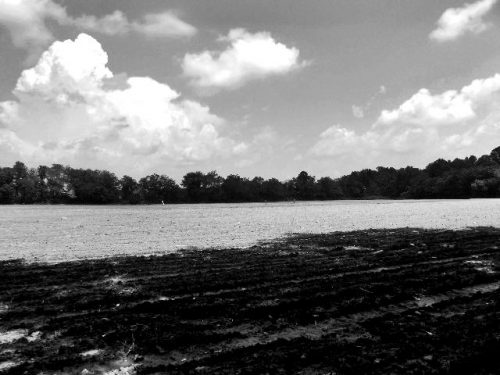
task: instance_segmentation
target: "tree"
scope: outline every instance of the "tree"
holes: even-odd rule
[[[126,175],[119,180],[113,173],[103,170],[75,169],[55,163],[50,167],[42,165],[36,169],[30,169],[22,162],[18,161],[11,167],[0,167],[0,203],[26,203],[45,202],[54,203],[65,202],[107,204],[121,202],[130,204],[144,202],[152,203],[167,202],[227,202],[303,200],[313,199],[372,198],[457,198],[480,197],[500,197],[500,146],[489,153],[480,157],[470,156],[452,160],[438,159],[421,169],[409,167],[399,169],[383,167],[356,171],[337,179],[323,177],[317,180],[305,171],[301,171],[297,177],[282,182],[274,178],[265,180],[261,177],[255,177],[251,180],[235,174],[228,175],[225,179],[218,175],[216,171],[205,173],[199,171],[187,173],[182,180],[182,187],[169,177],[164,175],[152,174],[137,181],[131,177]]]
[[[50,168],[44,167],[39,168],[39,176],[44,176],[42,185],[45,190],[46,198],[49,202],[58,203],[69,202],[75,198],[75,193],[71,183],[69,174],[72,169],[59,164],[53,164]]]
[[[200,202],[202,199],[202,188],[204,181],[204,174],[199,171],[195,172],[190,172],[185,175],[182,180],[181,184],[186,191],[188,200],[192,202]]]
[[[377,167],[375,177],[374,175],[374,180],[376,187],[376,192],[372,192],[372,196],[376,196],[379,195],[385,197],[395,198],[399,197],[404,190],[404,188],[399,185],[398,180],[398,171],[393,168]]]
[[[342,177],[340,180],[340,185],[343,192],[346,198],[362,198],[364,195],[366,189],[365,188],[361,181],[360,172],[354,172],[349,175]]]
[[[74,191],[76,201],[80,203],[86,203],[99,204],[114,203],[119,201],[120,194],[119,187],[119,182],[116,176],[112,173],[107,171],[74,169],[69,169],[69,175],[70,183]]]
[[[3,204],[7,204],[14,203],[15,193],[14,189],[11,185],[7,184],[4,184],[0,186],[0,203]]]
[[[17,181],[16,186],[17,186],[17,190],[16,203],[34,203],[39,201],[40,194],[40,181],[37,174],[36,170],[29,170],[25,176]]]
[[[185,188],[188,200],[191,202],[216,202],[221,200],[221,189],[224,179],[217,174],[216,171],[212,171],[205,174],[199,171],[188,173],[184,176],[181,185]]]
[[[222,199],[222,185],[224,181],[222,177],[218,175],[216,171],[210,171],[203,177],[202,182],[202,191],[203,193],[202,197],[202,201],[207,202],[220,202]]]
[[[14,180],[20,180],[28,176],[28,169],[25,164],[17,160],[12,168]]]
[[[284,184],[279,181],[279,180],[275,178],[271,178],[271,179],[264,181],[262,186],[263,190],[262,196],[264,200],[269,201],[282,201],[287,198],[286,191]]]
[[[154,174],[143,178],[138,182],[144,195],[144,199],[149,203],[174,203],[179,201],[180,195],[180,188],[174,180],[167,176],[163,175]]]
[[[0,186],[7,184],[7,185],[11,184],[14,179],[14,173],[12,168],[6,167],[4,168],[0,168]]]
[[[121,193],[121,200],[128,203],[133,204],[138,204],[141,200],[141,191],[140,186],[135,179],[129,176],[125,175],[120,181]]]
[[[308,173],[302,170],[297,177],[293,180],[295,188],[295,197],[300,200],[310,200],[315,199],[316,194],[315,183],[315,177],[308,175]]]
[[[250,189],[252,196],[252,201],[260,201],[264,200],[263,195],[263,188],[264,180],[262,177],[256,176],[250,181],[249,186],[250,184]]]
[[[21,194],[20,189],[22,179],[23,179],[27,176],[28,172],[28,170],[25,164],[17,160],[12,168],[12,174],[13,178],[11,183],[9,184],[13,187],[14,191],[14,201],[17,202],[21,203],[23,198],[19,195]]]
[[[491,151],[490,156],[493,162],[494,162],[500,166],[500,146]]]
[[[440,176],[451,168],[451,163],[443,159],[437,159],[437,160],[427,165],[425,169],[425,171],[431,178]]]
[[[498,165],[494,158],[492,156],[488,155],[483,155],[477,160],[476,165],[476,166],[490,168],[494,168],[498,167]]]
[[[222,184],[222,190],[224,201],[235,202],[241,202],[253,200],[252,199],[251,185],[249,180],[238,175],[228,175]]]
[[[319,199],[328,200],[334,200],[343,198],[343,193],[339,183],[331,178],[329,177],[322,177],[317,181],[318,191],[318,195]]]

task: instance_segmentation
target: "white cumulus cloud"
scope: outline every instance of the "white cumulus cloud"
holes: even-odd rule
[[[24,71],[19,78],[14,93],[16,100],[0,102],[0,159],[13,161],[19,159],[37,164],[56,162],[126,171],[142,171],[152,163],[167,162],[186,163],[237,154],[246,146],[219,134],[225,123],[222,119],[210,112],[209,108],[197,102],[182,99],[178,93],[166,84],[147,77],[131,77],[115,76],[107,67],[108,56],[96,40],[85,34],[81,34],[73,41],[54,42],[50,48],[44,52],[35,66]]]
[[[357,131],[336,125],[330,127],[320,134],[319,138],[310,149],[310,154],[319,157],[334,157],[340,160],[349,160],[351,168],[362,168],[377,165],[395,165],[414,164],[423,165],[439,157],[453,157],[471,154],[481,155],[498,146],[500,135],[500,73],[484,79],[477,79],[458,90],[450,90],[434,95],[427,89],[421,89],[397,108],[390,110],[383,110],[371,128],[365,131]]]
[[[65,8],[52,0],[0,0],[0,25],[9,31],[14,45],[34,51],[45,46],[55,39],[48,25],[48,21],[52,21],[61,25],[72,26],[78,29],[112,35],[121,35],[133,32],[137,32],[152,37],[172,37],[191,36],[197,32],[195,27],[183,21],[171,11],[152,14],[147,14],[140,20],[129,20],[123,12],[117,10],[110,14],[99,17],[92,15],[83,15],[76,17],[70,16]]]
[[[459,8],[449,8],[442,14],[437,23],[437,28],[430,33],[430,39],[440,42],[444,42],[454,40],[467,33],[479,34],[487,29],[489,24],[484,21],[483,18],[493,7],[496,4],[497,0],[480,0],[473,3],[468,3]]]
[[[483,107],[489,107],[497,105],[492,100],[492,95],[500,91],[500,73],[488,78],[475,80],[470,84],[463,87],[460,91],[454,90],[449,90],[443,93],[434,95],[426,88],[420,90],[396,109],[382,111],[377,123],[382,124],[402,123],[423,126],[447,125],[461,123],[476,118]]]
[[[307,64],[299,61],[299,50],[294,47],[289,47],[277,41],[267,32],[250,33],[243,29],[232,29],[227,36],[220,38],[220,41],[227,44],[226,50],[218,51],[204,51],[200,53],[186,54],[182,63],[184,75],[190,78],[193,85],[203,89],[230,89],[239,87],[249,81],[263,78],[273,75],[282,75],[297,69]]]

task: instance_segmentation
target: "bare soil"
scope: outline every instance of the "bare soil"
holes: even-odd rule
[[[52,264],[28,263],[21,260],[0,262],[0,374],[236,374],[464,374],[499,374],[500,368],[500,228],[476,228],[457,231],[406,229],[356,231],[316,235],[301,235],[244,249],[185,250],[175,254],[145,257],[123,257]]]

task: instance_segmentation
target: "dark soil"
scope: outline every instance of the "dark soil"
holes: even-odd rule
[[[30,264],[19,261],[0,262],[0,374],[98,374],[122,367],[111,374],[249,373],[256,374],[499,374],[500,368],[500,228],[475,228],[461,231],[409,229],[361,231],[320,235],[302,235],[245,249],[194,250],[154,257],[126,257],[53,264]],[[9,332],[25,333],[16,340],[5,340]]]

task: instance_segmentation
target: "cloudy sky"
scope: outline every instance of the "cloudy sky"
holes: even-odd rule
[[[338,176],[356,169],[383,166],[423,166],[438,157],[452,158],[484,154],[500,144],[500,1],[412,0],[138,0],[0,0],[0,165],[7,166],[20,159],[29,165],[60,163],[87,168],[101,168],[138,177],[155,171],[180,179],[187,171],[216,169],[222,176],[233,172],[245,176],[290,178],[305,170],[316,176]]]

